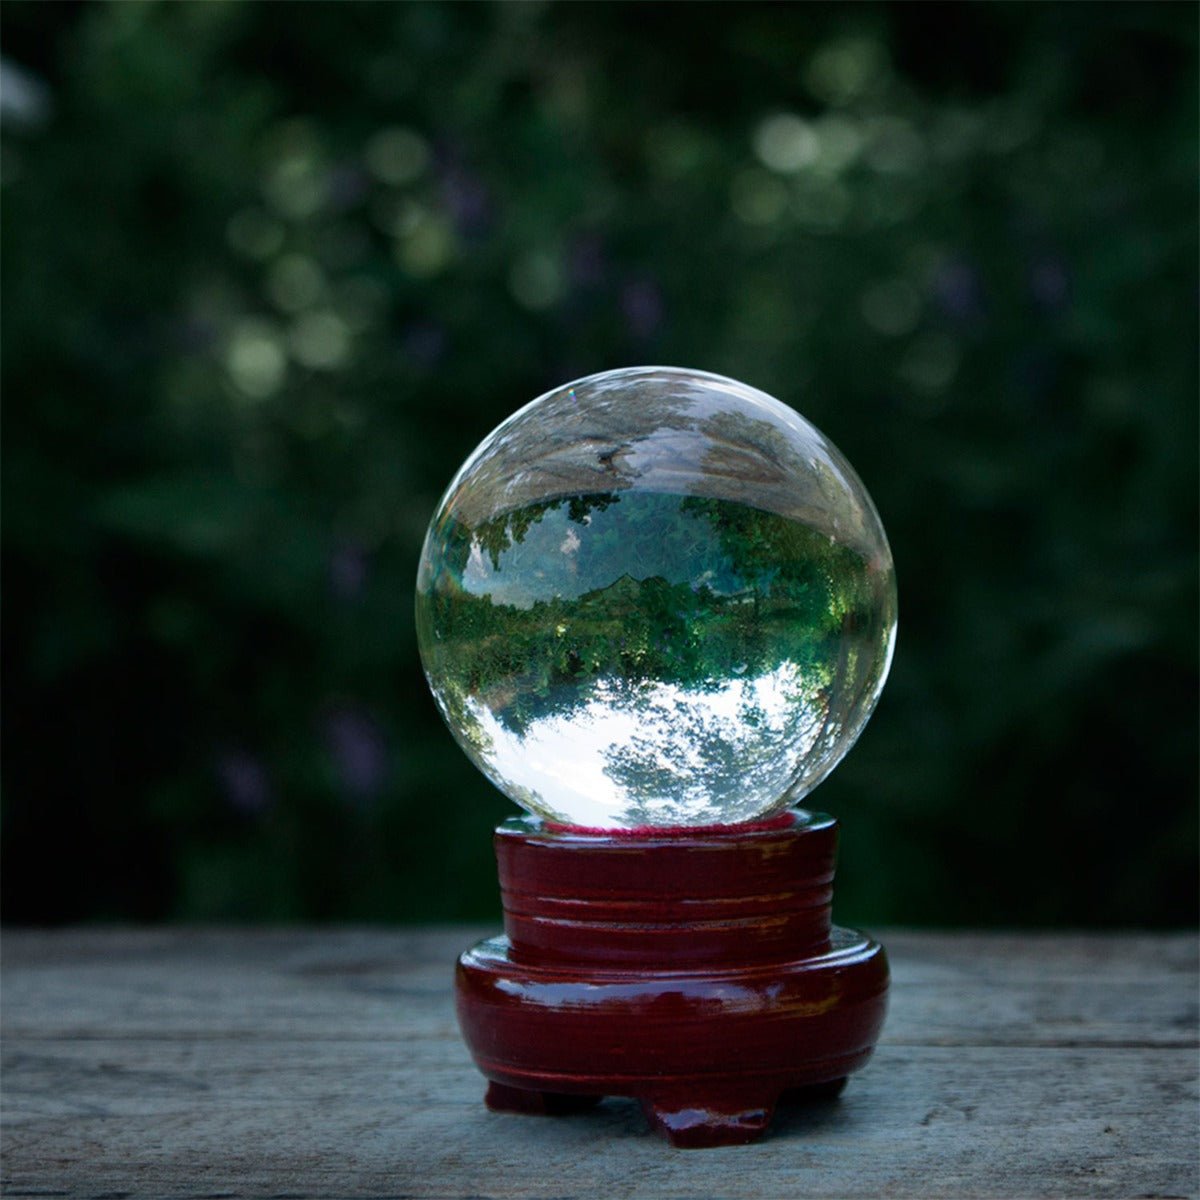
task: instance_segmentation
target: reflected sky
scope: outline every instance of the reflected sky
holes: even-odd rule
[[[549,497],[630,490],[714,497],[778,513],[830,534],[870,559],[887,545],[878,516],[847,460],[799,413],[759,390],[709,373],[662,367],[638,367],[592,376],[539,397],[499,426],[463,465],[443,500],[440,512],[471,527]]]
[[[808,760],[822,739],[830,748],[836,740],[822,689],[806,685],[796,665],[787,662],[769,674],[752,679],[734,679],[715,689],[684,689],[670,683],[653,682],[630,686],[611,680],[599,681],[586,704],[531,721],[521,735],[502,723],[483,702],[468,698],[467,709],[488,740],[487,772],[496,782],[518,780],[529,802],[546,816],[582,826],[730,823],[762,816],[762,795],[781,797],[781,808],[801,760]]]

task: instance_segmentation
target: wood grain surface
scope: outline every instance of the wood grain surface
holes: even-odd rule
[[[651,1134],[633,1102],[608,1100],[593,1112],[563,1119],[491,1114],[454,1022],[450,979],[455,954],[484,931],[454,930],[8,931],[3,937],[2,1183],[6,1197],[525,1197],[550,1198],[699,1197],[1181,1197],[1200,1193],[1197,1078],[1197,946],[1195,936],[968,935],[893,932],[884,936],[893,968],[892,1005],[876,1057],[837,1101],[779,1112],[769,1136],[753,1146],[680,1152]]]

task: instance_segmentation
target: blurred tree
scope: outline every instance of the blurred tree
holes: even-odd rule
[[[4,915],[14,921],[96,918],[418,918],[476,916],[496,905],[487,828],[506,808],[440,729],[416,660],[410,594],[420,538],[441,489],[465,454],[504,415],[551,384],[641,360],[691,365],[740,377],[790,402],[832,436],[866,479],[890,533],[901,582],[901,632],[893,679],[861,744],[815,798],[846,821],[843,914],[867,921],[1179,923],[1196,916],[1196,7],[1158,4],[1054,5],[30,4],[3,7],[2,154],[5,652]]]

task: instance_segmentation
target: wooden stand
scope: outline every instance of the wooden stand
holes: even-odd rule
[[[848,1075],[868,1061],[884,1019],[889,972],[882,947],[862,934],[830,926],[830,908],[838,827],[832,817],[795,810],[760,825],[632,834],[554,829],[529,816],[501,824],[495,836],[506,935],[485,940],[460,956],[456,984],[458,1018],[468,1047],[490,1084],[486,1099],[490,1108],[550,1115],[580,1111],[608,1094],[637,1098],[651,1123],[677,1146],[698,1147],[751,1141],[766,1129],[779,1100],[836,1096]]]

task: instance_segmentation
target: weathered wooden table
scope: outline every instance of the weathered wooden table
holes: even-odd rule
[[[489,1113],[481,1103],[483,1088],[456,1033],[450,985],[452,961],[477,931],[122,931],[6,932],[3,937],[3,1183],[6,1196],[127,1197],[665,1197],[1167,1197],[1196,1195],[1200,1185],[1197,1092],[1197,948],[1194,936],[886,935],[893,968],[892,1009],[877,1056],[837,1101],[780,1112],[769,1136],[753,1146],[679,1152],[648,1132],[635,1104],[611,1100],[584,1116],[541,1119]]]

